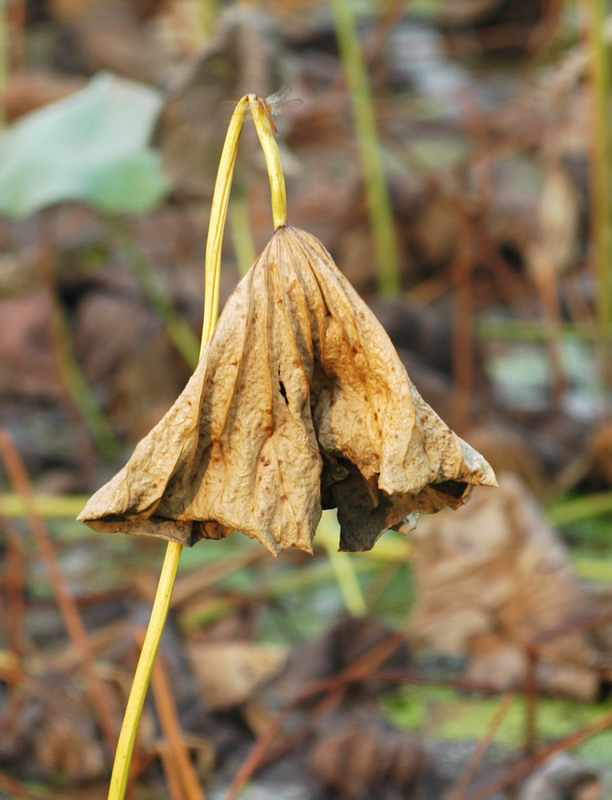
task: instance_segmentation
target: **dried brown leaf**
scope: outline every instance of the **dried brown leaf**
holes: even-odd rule
[[[187,645],[187,653],[203,694],[207,707],[211,709],[226,709],[246,702],[258,688],[274,677],[283,667],[287,657],[287,651],[283,646],[258,644],[246,641],[228,641],[226,642],[192,642]]]
[[[427,767],[427,758],[421,745],[408,734],[394,728],[384,720],[378,708],[367,705],[359,708],[337,713],[326,720],[321,729],[317,731],[315,743],[309,758],[314,773],[325,785],[335,788],[341,797],[357,800],[368,797],[389,797],[406,796],[410,789]]]
[[[505,472],[500,478],[500,490],[490,494],[477,490],[470,505],[455,515],[443,515],[418,529],[413,536],[412,552],[417,590],[417,600],[411,623],[413,636],[431,648],[444,652],[468,655],[470,659],[467,674],[470,680],[494,685],[502,689],[518,687],[523,683],[528,662],[526,647],[540,635],[558,629],[587,611],[587,598],[573,571],[564,545],[523,483],[514,475]],[[597,691],[599,656],[586,633],[580,630],[569,630],[542,643],[539,648],[540,660],[537,673],[540,688],[585,700],[592,699]]]
[[[90,500],[79,518],[98,530],[149,534],[191,545],[201,538],[222,538],[235,529],[257,539],[275,554],[291,545],[309,551],[322,508],[338,507],[342,550],[369,550],[380,534],[414,511],[429,513],[464,503],[473,484],[496,485],[489,464],[442,422],[417,393],[383,328],[313,236],[286,226],[277,230],[267,247],[230,297],[192,378],[170,411],[138,446],[128,464]]]

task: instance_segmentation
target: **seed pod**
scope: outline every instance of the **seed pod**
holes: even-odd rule
[[[473,484],[497,485],[487,461],[448,428],[417,393],[382,326],[346,280],[320,242],[308,233],[285,226],[278,228],[266,248],[228,300],[196,370],[180,397],[159,424],[139,443],[127,465],[91,498],[79,518],[96,530],[149,534],[191,545],[202,538],[222,538],[235,529],[255,538],[274,554],[293,546],[309,552],[322,509],[336,507],[341,528],[340,549],[355,551],[370,550],[379,535],[413,511],[428,513],[463,505]]]

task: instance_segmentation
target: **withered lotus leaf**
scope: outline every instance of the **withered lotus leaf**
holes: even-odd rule
[[[355,551],[369,550],[380,534],[414,511],[429,513],[464,503],[473,484],[495,485],[495,476],[484,458],[454,434],[419,396],[383,328],[338,269],[320,242],[307,232],[281,226],[229,299],[191,380],[168,413],[138,445],[125,467],[92,497],[78,518],[99,531],[149,534],[190,545],[202,538],[222,538],[235,529],[255,538],[273,553],[292,546],[310,551],[322,508],[337,508],[341,528],[340,549]]]

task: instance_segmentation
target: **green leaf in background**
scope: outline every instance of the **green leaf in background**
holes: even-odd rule
[[[104,73],[93,78],[85,89],[26,115],[0,135],[0,212],[12,217],[24,217],[54,203],[79,200],[87,202],[104,211],[119,213],[142,213],[157,205],[169,187],[161,167],[161,157],[147,145],[161,104],[161,95],[154,89]]]

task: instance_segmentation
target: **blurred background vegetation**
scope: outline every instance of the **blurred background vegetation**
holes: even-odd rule
[[[223,103],[251,92],[265,97],[288,85],[301,101],[276,118],[287,181],[289,222],[318,236],[385,326],[420,393],[444,419],[492,462],[502,489],[477,494],[464,510],[423,520],[409,537],[387,532],[370,555],[338,555],[335,519],[325,513],[314,558],[289,552],[274,560],[238,535],[185,550],[151,705],[143,724],[132,796],[178,800],[221,797],[278,711],[295,701],[283,731],[253,762],[257,770],[243,797],[321,798],[500,797],[518,785],[521,799],[612,796],[610,690],[612,683],[612,254],[610,192],[609,8],[600,0],[270,0],[250,3],[180,0],[2,0],[0,20],[0,517],[2,629],[0,656],[0,797],[104,797],[112,746],[162,555],[162,542],[95,534],[73,520],[87,495],[113,474],[180,393],[197,359],[202,310],[203,258],[212,189],[227,120]],[[224,251],[222,303],[272,233],[267,179],[252,125],[243,130]]]

